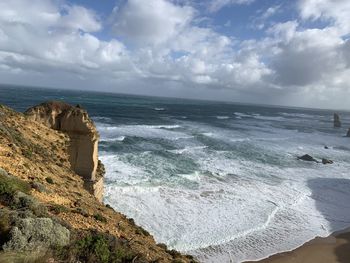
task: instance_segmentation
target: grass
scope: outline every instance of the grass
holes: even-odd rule
[[[30,185],[26,182],[17,178],[12,176],[8,176],[0,174],[0,197],[12,197],[17,192],[22,192],[27,194],[29,193],[31,189]]]

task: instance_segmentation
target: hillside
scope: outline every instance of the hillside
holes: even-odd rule
[[[184,256],[173,250],[168,250],[165,245],[156,243],[151,235],[145,230],[138,226],[130,219],[102,203],[84,188],[84,180],[72,170],[68,155],[71,139],[66,133],[52,129],[30,118],[7,107],[0,105],[0,257],[0,262],[150,262],[195,262],[191,256]]]

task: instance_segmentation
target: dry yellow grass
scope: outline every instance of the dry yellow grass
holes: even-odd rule
[[[16,112],[4,106],[0,106],[0,167],[15,176],[29,182],[37,182],[43,184],[49,193],[42,193],[32,189],[32,195],[49,207],[57,205],[64,206],[65,211],[55,215],[77,229],[96,229],[102,232],[111,234],[128,240],[133,251],[150,261],[161,262],[174,262],[174,257],[168,251],[157,245],[152,236],[146,234],[130,220],[120,213],[116,212],[100,203],[84,189],[82,179],[70,169],[67,153],[67,147],[69,143],[69,137],[62,133],[48,128],[41,124],[33,121],[29,121],[23,114]],[[190,262],[191,260],[184,256],[176,256],[177,262]],[[106,222],[97,221],[93,216],[97,213],[106,218]],[[53,184],[48,183],[45,179],[49,177],[53,179]]]

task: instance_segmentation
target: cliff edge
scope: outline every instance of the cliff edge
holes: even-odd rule
[[[50,128],[66,133],[70,139],[70,143],[68,149],[69,161],[72,169],[84,179],[86,189],[96,197],[100,201],[102,201],[103,193],[103,170],[102,163],[98,161],[98,145],[99,135],[93,122],[89,117],[87,112],[78,105],[75,107],[63,102],[57,101],[49,101],[28,109],[25,113],[28,117],[29,120],[38,121]]]
[[[0,105],[0,263],[25,262],[68,262],[96,263],[129,262],[138,263],[153,262],[178,263],[195,262],[192,256],[185,256],[174,250],[170,250],[163,244],[157,244],[152,236],[145,230],[135,224],[133,220],[98,201],[86,187],[86,181],[97,180],[100,172],[97,157],[98,134],[85,110],[62,103],[47,103],[28,110],[26,114],[19,113],[7,107]],[[89,152],[88,160],[93,162],[88,169],[80,169],[76,161],[82,159],[80,145]]]

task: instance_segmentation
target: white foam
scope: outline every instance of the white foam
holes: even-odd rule
[[[97,127],[100,133],[103,140],[115,140],[115,138],[122,138],[122,136],[134,136],[146,138],[161,138],[172,139],[177,140],[181,138],[188,138],[189,136],[185,133],[177,131],[171,131],[177,129],[181,127],[180,125],[119,125],[115,126],[99,123],[97,123]]]
[[[154,110],[159,111],[164,111],[166,109],[164,108],[154,108]]]
[[[234,114],[237,116],[242,117],[240,118],[245,117],[251,117],[251,115],[245,113],[235,112]]]
[[[216,116],[217,119],[222,120],[228,119],[231,117],[227,116]]]
[[[115,138],[103,138],[99,141],[104,142],[114,142],[116,141],[121,142],[125,140],[126,136],[119,136]]]
[[[253,114],[255,119],[261,120],[274,121],[282,121],[286,119],[282,117],[268,116],[262,116],[259,114]]]
[[[347,143],[347,139],[324,133],[303,133],[269,126],[268,122],[253,121],[253,116],[248,119],[243,118],[240,124],[233,124],[232,129],[223,129],[198,123],[188,122],[181,124],[181,132],[159,126],[135,125],[113,127],[113,135],[120,133],[126,136],[141,136],[147,138],[158,136],[176,143],[174,139],[188,136],[193,133],[205,135],[235,146],[235,150],[215,151],[191,138],[192,145],[183,144],[182,148],[168,151],[179,154],[179,158],[187,158],[195,163],[198,170],[192,172],[168,175],[169,171],[176,171],[176,165],[161,155],[157,155],[151,152],[108,155],[102,152],[102,160],[107,168],[105,201],[120,211],[133,218],[153,234],[158,242],[166,243],[172,248],[193,254],[202,262],[240,262],[246,260],[257,260],[279,252],[290,250],[317,236],[325,236],[350,224],[350,184],[340,180],[350,178],[350,152],[336,149]],[[308,152],[318,158],[325,157],[336,161],[333,165],[324,165],[297,161],[295,157]],[[331,144],[334,149],[323,149],[324,142]],[[102,137],[110,134],[102,132]]]
[[[170,150],[167,151],[172,152],[178,154],[182,154],[186,152],[191,152],[200,151],[209,147],[205,146],[194,146],[192,147],[186,147],[182,149]]]

